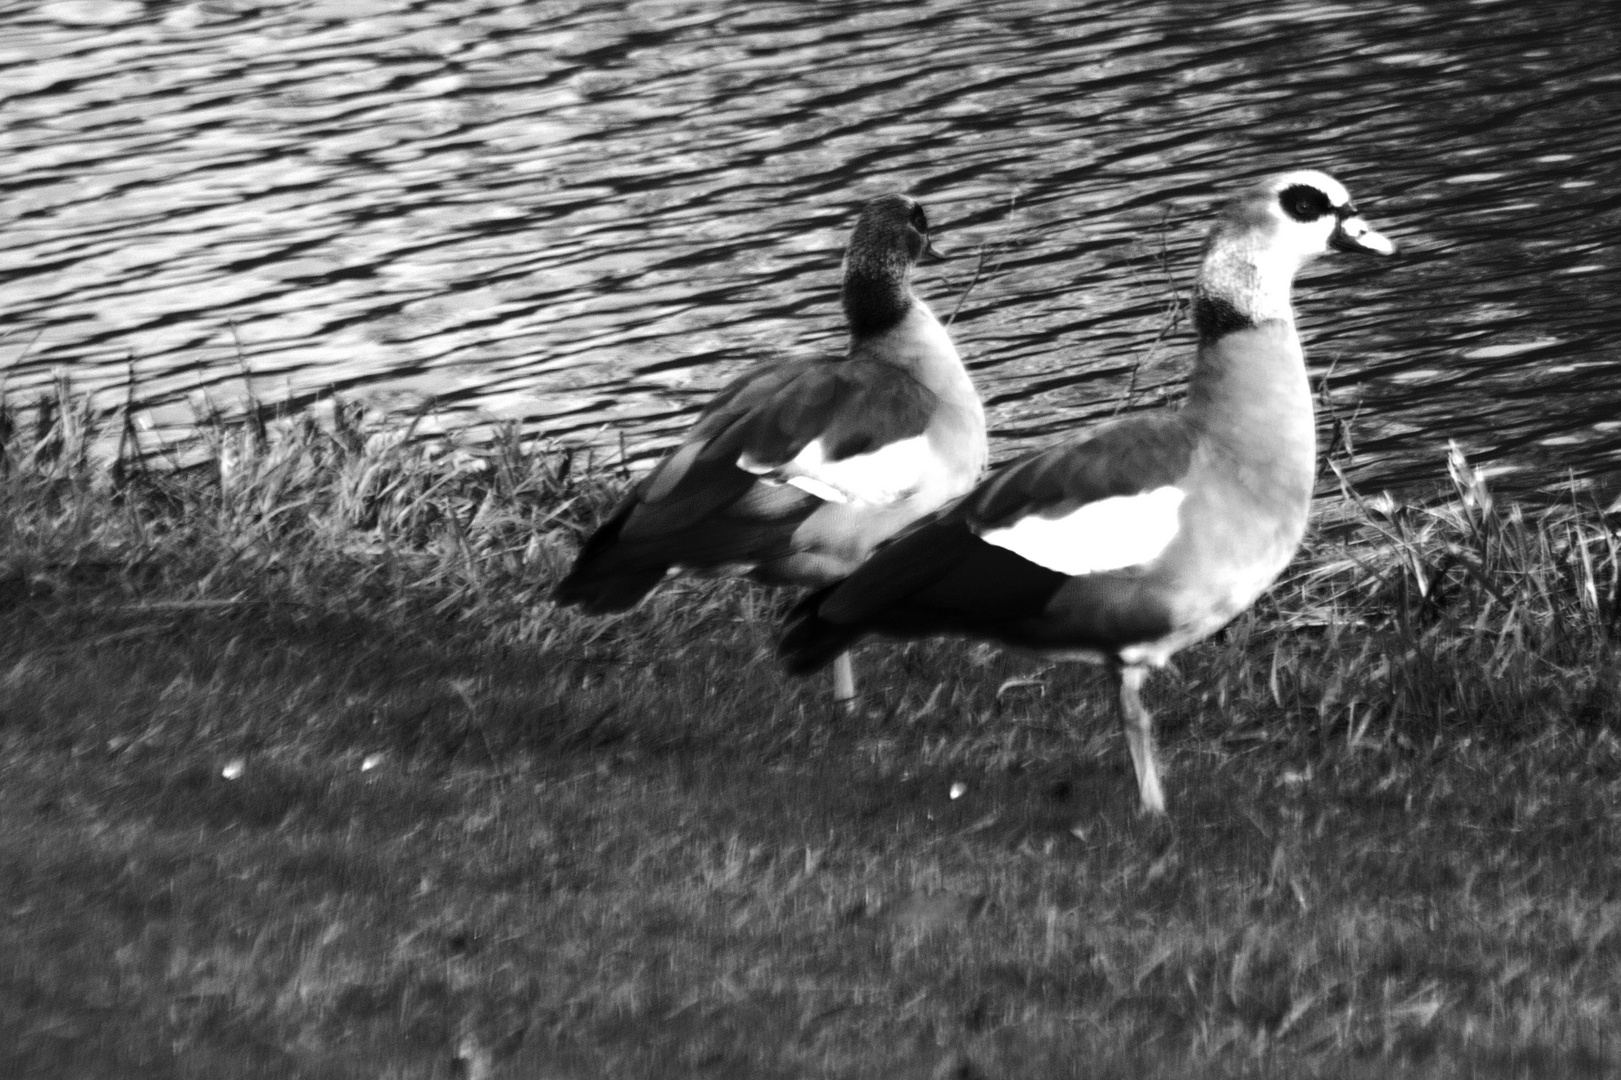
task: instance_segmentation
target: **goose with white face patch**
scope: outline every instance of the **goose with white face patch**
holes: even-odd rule
[[[912,271],[921,257],[934,253],[924,210],[911,198],[893,193],[866,204],[852,233],[844,263],[843,305],[851,333],[847,356],[772,365],[745,375],[720,390],[678,448],[655,467],[586,542],[570,572],[554,589],[553,599],[598,614],[627,610],[641,600],[672,569],[737,571],[776,584],[822,585],[851,574],[881,541],[973,488],[987,464],[987,446],[983,405],[946,330],[911,288]],[[841,655],[835,671],[835,697],[847,701],[855,693],[848,658]]]
[[[1198,343],[1185,404],[1179,411],[1128,416],[1001,468],[965,497],[896,537],[847,579],[809,596],[791,614],[778,651],[790,673],[812,672],[868,634],[908,637],[953,634],[982,638],[1050,657],[1105,662],[1116,679],[1118,704],[1145,811],[1163,813],[1165,801],[1149,715],[1139,697],[1144,675],[1183,647],[1209,636],[1250,605],[1284,568],[1303,538],[1315,475],[1315,423],[1312,398],[1291,302],[1292,280],[1305,260],[1330,248],[1391,256],[1395,245],[1362,221],[1343,185],[1319,171],[1280,175],[1252,188],[1225,206],[1207,241],[1192,307]]]

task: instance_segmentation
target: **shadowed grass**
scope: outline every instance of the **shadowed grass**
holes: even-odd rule
[[[329,429],[301,421],[210,428],[199,469],[93,466],[94,415],[65,392],[43,426],[11,423],[0,495],[0,895],[0,1074],[38,1076],[871,1076],[1605,1076],[1621,1065],[1621,742],[1616,735],[1617,523],[1594,506],[1502,507],[1457,454],[1450,499],[1426,506],[1348,497],[1326,509],[1303,557],[1266,602],[1150,684],[1169,763],[1170,824],[1142,821],[1102,678],[955,641],[867,646],[862,715],[832,716],[820,681],[785,682],[771,658],[776,619],[789,598],[741,582],[674,580],[624,619],[589,621],[543,598],[621,478],[509,435],[476,450],[412,439],[409,421],[367,420],[340,406]]]

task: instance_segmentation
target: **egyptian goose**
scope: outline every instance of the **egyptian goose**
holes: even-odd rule
[[[821,585],[850,575],[882,540],[971,489],[983,473],[988,453],[983,407],[949,335],[911,286],[911,272],[921,257],[934,254],[924,210],[911,198],[891,193],[867,203],[856,222],[844,260],[843,306],[851,334],[847,356],[782,363],[750,372],[719,391],[677,449],[644,477],[584,545],[570,573],[556,587],[552,598],[599,615],[635,606],[672,568],[741,572],[773,584]],[[835,673],[835,697],[846,702],[855,694],[848,657],[840,657]]]
[[[1283,570],[1302,540],[1314,485],[1315,425],[1312,397],[1289,294],[1296,272],[1307,259],[1330,248],[1392,255],[1395,244],[1363,222],[1343,185],[1319,171],[1297,171],[1269,179],[1240,195],[1223,210],[1206,243],[1191,310],[1198,346],[1183,408],[1124,417],[1000,468],[964,498],[896,537],[850,577],[808,596],[791,614],[778,651],[790,673],[808,674],[870,633],[902,637],[954,634],[986,639],[1046,657],[1102,662],[1111,669],[1144,811],[1163,814],[1165,802],[1148,713],[1139,698],[1145,674],[1180,649],[1209,636],[1249,606]]]

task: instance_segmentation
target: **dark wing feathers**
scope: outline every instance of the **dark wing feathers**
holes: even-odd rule
[[[794,487],[760,485],[758,478],[737,468],[731,461],[700,454],[666,496],[657,502],[642,501],[643,488],[658,477],[656,472],[642,482],[584,544],[569,574],[553,589],[556,602],[582,604],[592,615],[629,609],[654,588],[672,566],[709,567],[770,560],[788,555],[790,539],[795,528],[821,501]]]
[[[1155,637],[1170,628],[1170,612],[1161,600],[1128,572],[1069,577],[983,540],[980,534],[1033,513],[1057,516],[1095,500],[1144,492],[1179,481],[1190,467],[1193,435],[1173,418],[1158,414],[1116,421],[1083,440],[1066,442],[1001,469],[963,499],[916,524],[883,546],[849,578],[807,597],[791,614],[778,652],[790,672],[803,673],[822,666],[869,631],[902,637],[966,632],[1029,647],[1110,649]]]
[[[793,609],[777,651],[789,673],[804,674],[822,667],[869,632],[899,637],[915,637],[943,633],[987,633],[1039,617],[1067,578],[980,539],[967,522],[963,503],[905,532],[884,546],[849,578],[809,596]]]
[[[820,667],[865,633],[876,632],[902,637],[981,630],[1038,617],[1067,579],[1064,575],[981,540],[967,519],[967,503],[960,502],[910,528],[886,544],[848,578],[809,597],[794,609],[778,652],[792,672],[801,673]]]
[[[957,508],[945,510],[886,544],[851,576],[829,593],[819,613],[832,621],[860,623],[905,605],[917,616],[926,611],[947,619],[953,614],[998,620],[1025,616],[1041,609],[1065,579],[1061,573],[1042,567],[1004,549],[983,542],[965,520],[960,503]]]
[[[1134,495],[1176,482],[1188,471],[1193,449],[1193,433],[1173,414],[1156,413],[1130,417],[1106,425],[1082,440],[1065,442],[1025,458],[997,472],[969,495],[972,520],[981,527],[1001,527],[1030,514],[1058,517],[1088,503],[1111,497]]]
[[[876,450],[884,444],[914,437],[925,432],[939,405],[937,396],[910,376],[884,365],[863,364],[851,370],[858,379],[855,388],[847,394],[847,404],[830,418],[822,435],[830,460],[839,460]]]
[[[653,588],[672,565],[704,567],[769,560],[788,556],[791,533],[822,501],[795,487],[760,484],[760,477],[737,466],[741,457],[764,467],[786,464],[819,437],[833,460],[866,452],[886,442],[923,433],[934,410],[934,395],[901,370],[876,363],[804,361],[778,365],[745,375],[722,389],[701,414],[684,443],[645,477],[585,544],[572,569],[553,592],[559,602],[584,604],[593,613],[627,609]]]
[[[811,442],[821,438],[829,460],[838,460],[873,450],[888,442],[915,436],[925,431],[937,407],[937,397],[901,369],[878,363],[809,364],[768,400],[758,403],[745,421],[740,449],[760,465],[775,466],[789,462]]]
[[[626,501],[589,537],[576,559],[572,570],[553,588],[552,599],[561,604],[581,604],[590,615],[627,610],[633,606],[661,580],[669,564],[652,561],[635,562],[617,555],[624,550],[619,540],[626,521],[636,505],[632,498]]]
[[[856,623],[838,623],[822,618],[819,613],[821,607],[843,584],[836,584],[811,593],[794,607],[785,621],[782,635],[777,646],[777,655],[788,674],[807,675],[824,667],[866,635],[872,628]]]
[[[878,548],[854,573],[828,591],[820,613],[838,623],[861,623],[909,598],[922,588],[941,579],[961,562],[971,547],[980,542],[962,519],[958,503],[918,522]]]

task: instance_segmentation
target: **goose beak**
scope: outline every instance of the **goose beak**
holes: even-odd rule
[[[933,238],[926,239],[925,246],[918,260],[921,263],[946,261],[951,257],[934,245]]]
[[[1357,214],[1340,220],[1329,240],[1330,247],[1341,251],[1371,253],[1383,256],[1393,256],[1397,250],[1395,243],[1384,235],[1373,229]]]

